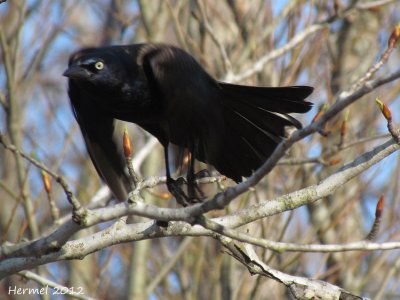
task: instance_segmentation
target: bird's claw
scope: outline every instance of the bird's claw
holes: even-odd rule
[[[182,187],[182,186],[185,182],[185,180],[182,176],[177,179],[169,178],[167,180],[167,187],[170,193],[175,197],[176,201],[184,207],[188,205],[188,199],[187,195],[183,192]]]
[[[187,180],[188,182],[188,192],[189,196],[192,200],[192,203],[202,202],[206,197],[196,181],[200,179],[205,177],[210,176],[209,170],[205,169],[200,171],[192,176],[189,176]]]
[[[169,191],[175,198],[178,203],[185,207],[191,204],[198,203],[202,201],[205,198],[202,192],[199,188],[196,182],[191,180],[187,182],[182,176],[177,179],[169,178],[167,180],[167,187]],[[186,183],[188,186],[188,193],[186,194],[182,189],[182,185]]]

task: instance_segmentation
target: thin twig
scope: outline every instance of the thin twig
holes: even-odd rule
[[[396,1],[397,0],[379,0],[375,1],[367,2],[357,3],[355,7],[359,9],[367,10],[373,8],[377,8],[375,7],[386,5]]]
[[[173,257],[163,264],[163,267],[158,271],[156,276],[150,282],[147,286],[146,293],[147,296],[151,295],[153,291],[164,278],[168,275],[171,270],[176,264],[179,258],[184,254],[186,250],[193,240],[192,237],[187,237],[180,243],[179,247],[174,253]]]
[[[330,157],[342,151],[355,146],[372,141],[380,139],[389,138],[392,134],[381,134],[375,136],[367,137],[345,144],[332,147],[330,151],[329,151],[322,156],[326,157]],[[283,159],[278,162],[277,165],[293,165],[306,164],[310,163],[315,164],[329,165],[330,163],[324,159],[319,156],[313,156],[315,157],[303,158],[294,158],[296,157],[291,158]]]
[[[64,191],[66,195],[69,202],[73,207],[75,215],[75,219],[78,223],[81,222],[85,214],[85,210],[78,200],[74,195],[72,191],[66,182],[63,176],[59,175],[48,168],[42,163],[38,161],[34,158],[17,149],[14,145],[7,144],[4,139],[2,134],[0,131],[0,143],[8,150],[12,152],[17,155],[18,155],[27,160],[40,169],[46,172],[52,177],[60,184]]]
[[[193,15],[198,21],[202,23],[202,24],[213,41],[217,46],[221,55],[225,72],[226,73],[228,77],[233,75],[232,66],[231,62],[228,56],[225,48],[223,44],[217,37],[215,34],[215,30],[213,29],[208,21],[208,20],[205,7],[203,1],[198,1],[200,2],[197,2],[202,18],[200,19],[194,12]]]

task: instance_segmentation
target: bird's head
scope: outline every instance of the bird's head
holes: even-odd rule
[[[114,88],[120,86],[123,82],[125,71],[124,65],[121,61],[121,56],[114,55],[116,53],[103,48],[87,48],[74,53],[70,58],[67,70],[62,74],[75,82],[86,84],[99,88],[101,90]]]

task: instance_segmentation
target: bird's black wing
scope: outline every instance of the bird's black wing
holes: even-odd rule
[[[95,167],[98,173],[106,183],[114,195],[117,199],[123,201],[127,199],[129,190],[129,179],[126,173],[126,166],[123,153],[122,144],[123,129],[120,121],[112,118],[99,108],[87,93],[71,80],[69,80],[69,89],[68,91],[73,112],[81,130],[88,152]]]

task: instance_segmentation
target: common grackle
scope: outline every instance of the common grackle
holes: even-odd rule
[[[311,109],[312,104],[303,100],[312,93],[314,88],[307,86],[273,87],[260,87],[231,84],[218,81],[211,77],[191,55],[179,48],[163,44],[135,44],[135,45],[86,48],[75,53],[70,57],[68,69],[62,74],[69,78],[69,96],[76,119],[80,126],[90,156],[98,172],[118,199],[126,200],[129,179],[125,173],[125,162],[120,148],[121,132],[115,129],[117,119],[135,123],[156,137],[164,147],[168,189],[183,206],[197,200],[194,167],[195,159],[213,165],[216,170],[237,182],[248,176],[265,162],[285,135],[285,127],[290,126],[301,128],[301,123],[287,113],[305,113]],[[183,192],[178,182],[171,177],[168,156],[168,147],[171,143],[187,149],[191,154],[187,177],[188,193]]]

